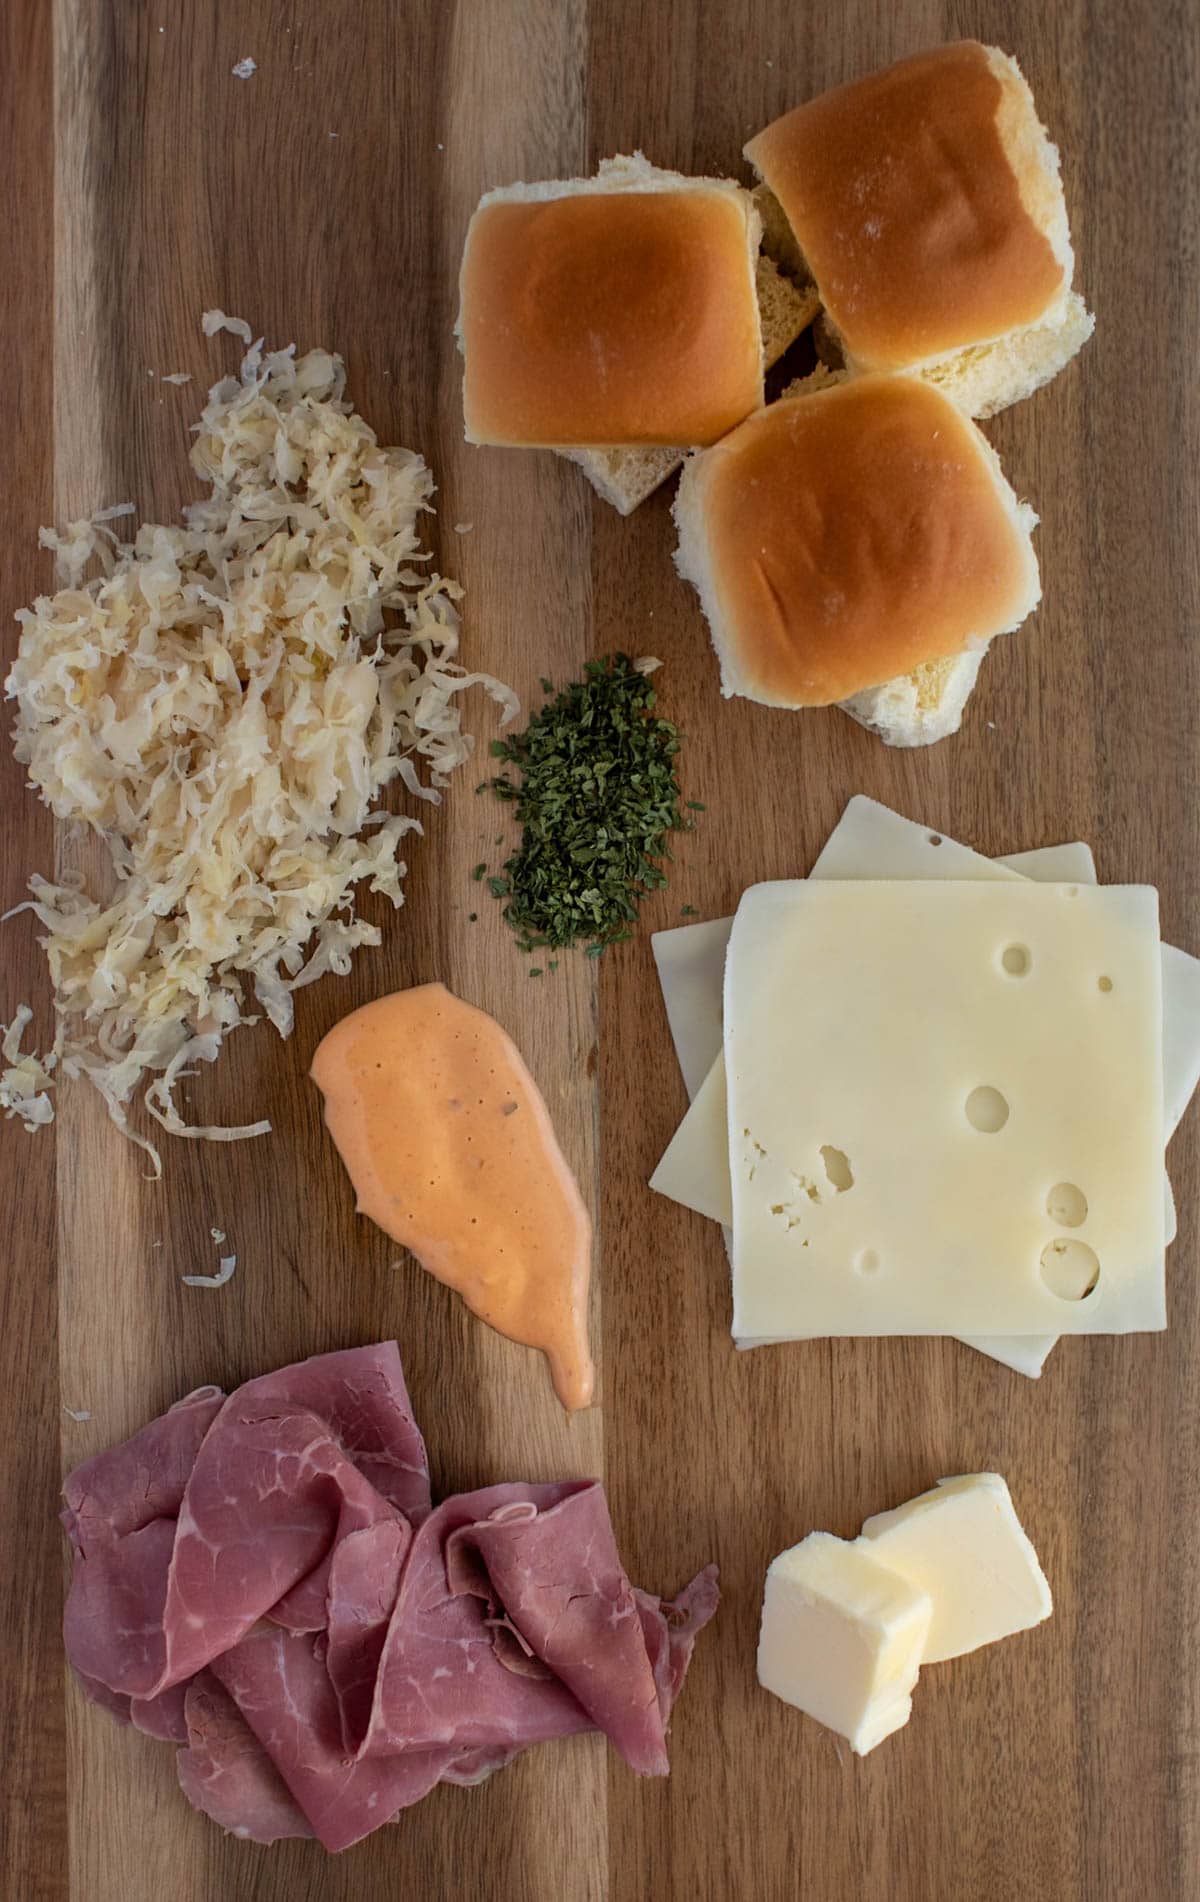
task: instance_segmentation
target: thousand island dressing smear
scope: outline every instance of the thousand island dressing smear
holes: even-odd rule
[[[589,1406],[595,1374],[586,1337],[592,1223],[558,1143],[544,1100],[513,1041],[493,1018],[434,983],[391,994],[348,1015],[329,1032],[316,1051],[311,1074],[324,1096],[325,1120],[355,1188],[358,1210],[415,1254],[426,1269],[458,1292],[474,1312],[502,1334],[546,1353],[557,1395],[569,1411]]]

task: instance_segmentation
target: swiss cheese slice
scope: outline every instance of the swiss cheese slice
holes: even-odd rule
[[[723,1059],[719,1052],[723,963],[731,917],[656,933],[653,946],[671,1032],[692,1106],[652,1178],[652,1187],[724,1225],[727,1247],[732,1219]],[[1042,848],[993,861],[860,795],[852,798],[809,877],[962,878],[1001,880],[1016,875],[1048,881],[1096,883],[1091,849],[1081,843]],[[1200,960],[1163,945],[1165,1136],[1172,1134],[1200,1078]],[[1057,1335],[972,1336],[959,1335],[961,1342],[1029,1377],[1038,1377]],[[1175,1215],[1166,1178],[1166,1241],[1173,1238]],[[740,1348],[766,1345],[780,1336],[737,1338]]]
[[[862,794],[853,797],[808,875],[812,878],[868,879],[969,878],[1003,879],[1021,876],[1047,881],[1097,883],[1091,849],[1081,841],[1039,849],[992,861],[951,839],[907,819]],[[654,933],[652,945],[672,1039],[689,1099],[693,1101],[722,1048],[724,961],[733,920],[731,916]],[[1164,947],[1164,991],[1167,957],[1180,961],[1173,978],[1181,996],[1196,1012],[1196,1032],[1191,1045],[1192,1079],[1184,1104],[1200,1075],[1200,961]]]
[[[652,936],[652,946],[672,1039],[689,1100],[693,1102],[723,1047],[723,984],[725,956],[733,921],[732,916],[658,932]]]
[[[1165,1326],[1161,1000],[1157,894],[1149,887],[1049,886],[1013,883],[783,882],[752,887],[737,910],[725,968],[725,1045],[733,1202],[734,1333],[739,1336],[1119,1332]]]
[[[722,1224],[727,1250],[731,1248],[732,1199],[729,1166],[724,1062],[722,1046],[724,960],[733,919],[729,917],[655,933],[652,943],[673,1042],[692,1106],[650,1181],[650,1187]],[[1096,883],[1091,848],[1080,842],[1037,849],[994,862],[860,794],[852,798],[808,876],[812,878],[1006,878],[1016,874],[1051,881]],[[1028,1377],[1038,1378],[1057,1335],[983,1338],[960,1336],[962,1343]],[[780,1336],[736,1339],[739,1349],[779,1343]],[[1200,978],[1200,962],[1177,952],[1176,956]],[[1200,1066],[1200,1025],[1193,1046]]]
[[[713,1063],[695,1095],[689,1110],[650,1179],[649,1188],[730,1229],[733,1220],[730,1170],[725,1060],[722,1052]]]

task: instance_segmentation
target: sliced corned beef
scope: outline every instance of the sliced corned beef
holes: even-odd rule
[[[698,1634],[716,1613],[720,1597],[717,1565],[711,1564],[701,1570],[673,1601],[666,1601],[635,1589],[648,1654],[655,1681],[659,1705],[664,1725],[668,1722],[673,1704],[682,1689]]]
[[[356,1752],[369,1724],[381,1659],[397,1597],[402,1569],[414,1539],[407,1520],[395,1523],[384,1523],[350,1534],[334,1553],[329,1573],[326,1667],[338,1708],[343,1751],[348,1756]]]
[[[524,1670],[518,1648],[518,1670],[509,1669],[505,1607],[467,1589],[448,1574],[448,1547],[458,1532],[474,1527],[495,1511],[526,1504],[536,1513],[550,1509],[575,1490],[596,1485],[587,1481],[533,1486],[502,1484],[444,1500],[417,1531],[405,1570],[382,1657],[369,1730],[359,1744],[369,1755],[446,1746],[515,1749],[592,1727],[569,1687],[538,1659],[535,1673]],[[419,1699],[408,1688],[415,1682],[422,1688]]]
[[[69,1529],[87,1563],[76,1569],[66,1613],[68,1651],[83,1672],[136,1699],[152,1700],[230,1648],[267,1612],[295,1629],[323,1629],[331,1555],[349,1534],[383,1520],[423,1516],[429,1509],[428,1471],[394,1342],[377,1347],[327,1355],[248,1383],[224,1401],[200,1407],[183,1407],[195,1445],[186,1485],[177,1486],[183,1437],[175,1410],[126,1444],[88,1463],[66,1483],[74,1514]],[[108,1509],[123,1484],[139,1488],[148,1473],[154,1483],[150,1499],[163,1516]],[[86,1539],[95,1518],[90,1492],[78,1506],[81,1475],[105,1502],[100,1545]],[[170,1459],[153,1464],[164,1442]]]
[[[68,1653],[90,1697],[152,1735],[185,1745],[177,1759],[187,1797],[228,1829],[262,1842],[312,1832],[330,1849],[345,1848],[419,1799],[438,1781],[477,1783],[530,1745],[599,1727],[640,1774],[666,1774],[666,1728],[698,1632],[716,1610],[715,1567],[702,1572],[672,1604],[635,1590],[621,1568],[602,1489],[596,1481],[496,1485],[431,1506],[424,1446],[413,1420],[395,1343],[319,1357],[245,1384],[226,1400],[204,1388],[120,1447],[87,1463],[66,1481],[67,1522],[78,1556],[64,1624]]]
[[[469,1526],[461,1526],[447,1539],[445,1568],[454,1592],[479,1592],[479,1571],[463,1562],[472,1554],[481,1560],[489,1617],[503,1616],[530,1651],[570,1689],[595,1726],[604,1731],[635,1772],[662,1776],[668,1772],[665,1724],[636,1595],[620,1564],[603,1489],[595,1483],[557,1489],[559,1496],[548,1503],[531,1498],[500,1502]]]
[[[130,1699],[129,1714],[132,1724],[143,1733],[162,1741],[185,1745],[189,1739],[186,1718],[186,1696],[193,1680],[189,1679],[171,1687],[152,1699]]]
[[[208,1386],[195,1391],[120,1445],[82,1463],[64,1481],[65,1510],[62,1519],[76,1548],[87,1556],[101,1544],[110,1544],[159,1518],[175,1519],[202,1443],[225,1398],[219,1387]]]
[[[267,1845],[283,1838],[310,1837],[313,1832],[265,1750],[244,1721],[232,1699],[210,1672],[202,1671],[188,1686],[185,1703],[188,1748],[179,1751],[176,1760],[180,1785],[191,1803],[234,1835]]]
[[[213,1664],[212,1670],[266,1750],[319,1840],[331,1851],[345,1849],[430,1792],[456,1753],[453,1746],[364,1759],[347,1758],[342,1745],[340,1714],[322,1655],[324,1639],[263,1625]]]
[[[178,1524],[174,1518],[157,1518],[116,1540],[89,1550],[80,1547],[64,1612],[64,1633],[68,1656],[79,1672],[106,1684],[110,1690],[141,1699],[154,1697],[162,1687],[167,1651],[167,1636],[164,1623],[169,1573]]]
[[[89,1700],[105,1709],[120,1722],[126,1724],[131,1724],[131,1699],[126,1695],[111,1691],[109,1687],[80,1669],[71,1656],[69,1640],[67,1648],[80,1686]]]

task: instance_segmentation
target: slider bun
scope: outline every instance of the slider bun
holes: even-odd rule
[[[936,363],[957,351],[1007,338],[1033,326],[1046,333],[1036,350],[1052,359],[1047,376],[1090,335],[1091,319],[1070,293],[1074,264],[1056,149],[1039,121],[1032,96],[1016,62],[1000,50],[965,40],[934,49],[820,96],[774,122],[747,145],[746,154],[779,200],[814,277],[850,369],[918,368]],[[1007,365],[995,388],[981,386],[977,364],[969,408],[979,415],[1028,390],[1006,391],[1004,375],[1031,377],[1028,363],[1020,370]],[[1055,337],[1060,325],[1068,328],[1066,346]]]
[[[843,702],[937,660],[982,649],[992,637],[1017,627],[1041,598],[1030,534],[1037,517],[1016,498],[984,437],[946,395],[916,377],[867,375],[779,402],[754,414],[717,445],[690,458],[675,502],[678,571],[697,588],[721,665],[722,692],[792,709]]]
[[[460,276],[459,340],[465,356],[464,407],[467,439],[482,443],[551,447],[692,446],[715,441],[763,400],[762,344],[754,275],[762,224],[748,192],[728,180],[694,179],[657,169],[636,155],[607,163],[596,178],[517,185],[486,194],[470,222]]]
[[[558,452],[578,465],[597,492],[623,515],[629,515],[653,492],[681,467],[687,452],[685,447],[629,447],[568,449]],[[815,318],[820,304],[811,285],[797,285],[781,273],[765,251],[758,256],[756,273],[764,367],[771,368]]]

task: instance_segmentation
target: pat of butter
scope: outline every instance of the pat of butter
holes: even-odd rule
[[[758,1678],[765,1688],[847,1738],[856,1754],[864,1755],[906,1723],[933,1613],[931,1595],[876,1559],[865,1542],[847,1542],[825,1532],[815,1532],[773,1560],[767,1575],[758,1653]]]
[[[978,1473],[938,1481],[938,1486],[893,1510],[874,1515],[863,1524],[860,1546],[932,1600],[932,1617],[921,1662],[931,1663],[957,1657],[1042,1622],[1052,1614],[1052,1595],[1034,1549],[1017,1517],[1005,1479],[994,1473]]]

